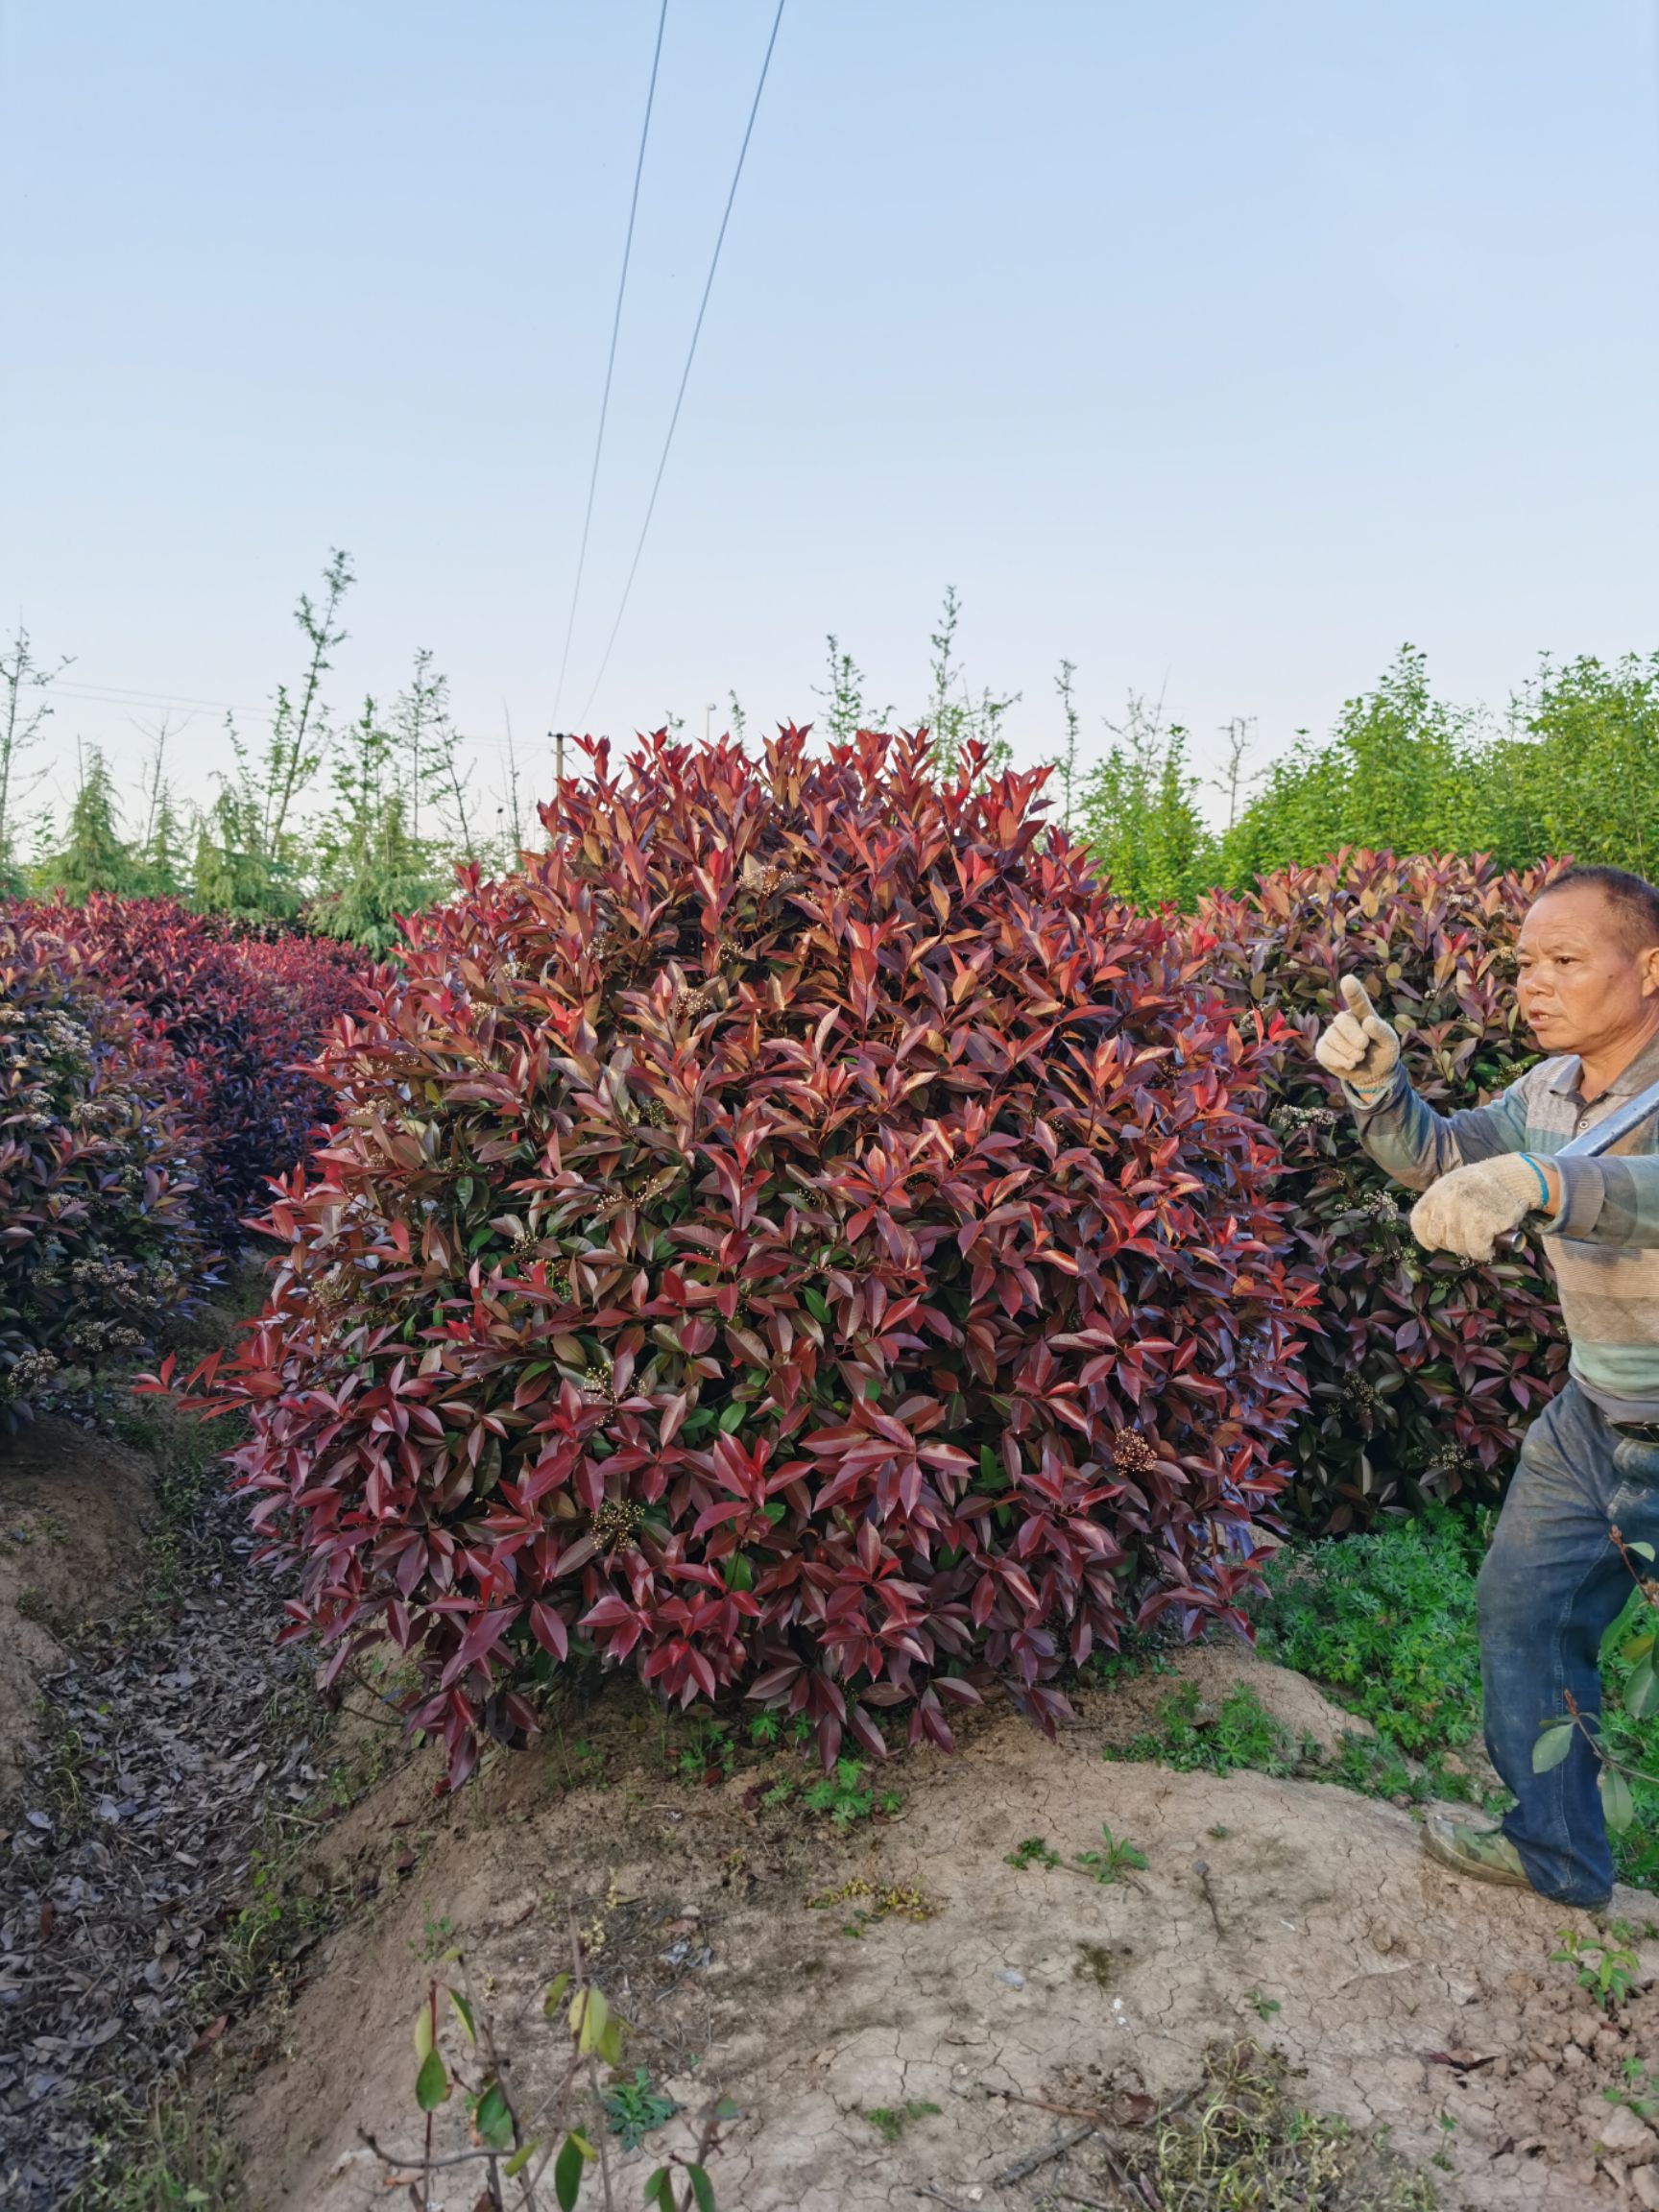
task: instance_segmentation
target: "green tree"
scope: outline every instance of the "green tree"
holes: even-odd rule
[[[930,664],[931,695],[924,719],[932,738],[932,757],[939,773],[948,778],[959,773],[968,746],[977,742],[986,748],[985,773],[995,776],[1007,764],[1011,749],[1001,731],[1005,717],[1022,694],[997,695],[985,686],[975,695],[968,687],[964,671],[956,657],[956,634],[960,619],[960,600],[953,585],[947,587],[938,629],[929,635],[934,656]]]
[[[37,875],[38,888],[59,892],[78,905],[97,891],[129,898],[145,890],[144,869],[132,845],[121,837],[114,786],[101,749],[89,745],[83,756],[76,797],[71,808],[64,846],[45,860]]]
[[[1347,701],[1332,737],[1321,745],[1300,733],[1298,744],[1270,769],[1262,789],[1243,810],[1223,840],[1219,863],[1222,880],[1240,888],[1273,867],[1320,860],[1345,845],[1387,849],[1401,854],[1478,849],[1478,734],[1474,716],[1433,697],[1423,652],[1407,644],[1373,690]]]
[[[145,896],[182,898],[187,886],[187,863],[184,826],[178,813],[165,769],[169,731],[165,720],[156,731],[143,788],[144,826],[134,847],[134,860]]]
[[[328,656],[348,636],[338,616],[354,576],[348,554],[336,549],[325,565],[320,600],[301,592],[294,616],[307,646],[305,663],[297,686],[278,685],[270,733],[262,757],[252,755],[228,717],[227,737],[235,766],[198,826],[194,892],[198,906],[253,923],[293,921],[305,903],[308,856],[299,810],[323,763],[332,734],[322,688],[332,664]]]
[[[1587,862],[1611,862],[1649,876],[1659,867],[1659,659],[1658,655],[1627,657],[1610,665],[1585,656],[1558,667],[1546,661],[1533,682],[1512,705],[1510,729],[1490,746],[1480,765],[1480,807],[1473,842],[1512,865],[1553,854]]]
[[[45,770],[30,770],[27,759],[43,739],[44,726],[54,709],[44,691],[70,663],[66,657],[49,667],[36,657],[29,631],[19,622],[10,642],[0,650],[0,896],[16,894],[24,886],[17,854],[19,818],[24,800]]]
[[[410,833],[417,845],[424,836],[444,842],[451,854],[471,863],[481,860],[477,803],[471,788],[471,769],[461,761],[462,738],[451,717],[447,677],[434,669],[432,653],[424,648],[417,650],[410,681],[394,702],[390,719],[409,796]]]
[[[827,634],[827,684],[821,687],[814,686],[815,695],[825,702],[824,733],[831,742],[849,742],[859,729],[884,729],[890,725],[892,709],[871,709],[866,706],[863,689],[867,678],[850,652],[843,649],[835,633]]]
[[[1186,732],[1178,725],[1165,725],[1160,710],[1132,694],[1124,723],[1108,726],[1115,742],[1082,780],[1076,812],[1076,832],[1120,897],[1142,908],[1165,904],[1189,905],[1214,879],[1214,846],[1198,807],[1199,780],[1188,768]]]
[[[1075,663],[1063,658],[1055,681],[1055,688],[1060,699],[1066,734],[1063,750],[1055,765],[1062,795],[1063,824],[1068,833],[1071,832],[1077,776],[1077,757],[1080,723],[1074,693]]]
[[[413,830],[414,785],[395,733],[383,727],[372,697],[336,748],[333,805],[319,824],[316,836],[317,895],[305,913],[309,925],[320,931],[384,953],[398,940],[397,918],[432,903],[438,894],[434,853]]]

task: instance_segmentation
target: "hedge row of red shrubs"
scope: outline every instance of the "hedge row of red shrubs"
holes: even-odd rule
[[[222,1244],[235,1243],[249,1211],[262,1207],[271,1176],[294,1165],[329,1105],[325,1089],[305,1067],[337,1016],[362,1001],[365,961],[358,949],[293,932],[261,937],[165,899],[123,900],[96,894],[84,904],[21,902],[12,910],[17,926],[74,948],[98,987],[132,1007],[172,1052],[178,1089],[201,1156],[198,1215]]]
[[[1319,1296],[1303,1363],[1310,1407],[1288,1440],[1292,1474],[1282,1506],[1306,1528],[1339,1531],[1434,1496],[1497,1501],[1527,1425],[1565,1378],[1567,1351],[1552,1289],[1532,1245],[1483,1266],[1423,1251],[1411,1238],[1402,1207],[1411,1201],[1362,1152],[1351,1116],[1312,1056],[1312,1042],[1336,1004],[1339,976],[1360,974],[1401,1034],[1414,1085],[1441,1113],[1476,1105],[1503,1088],[1537,1058],[1516,1008],[1514,941],[1527,908],[1560,865],[1503,875],[1479,856],[1415,858],[1355,851],[1320,866],[1286,870],[1262,880],[1254,896],[1204,901],[1191,931],[1192,953],[1238,1009],[1273,1008],[1289,1032],[1264,1070],[1267,1118],[1284,1150],[1276,1196],[1286,1201],[1299,1262],[1314,1271]]]
[[[136,1355],[163,1318],[186,1306],[209,1267],[210,1249],[194,1214],[195,1157],[170,1077],[169,1056],[126,1006],[93,988],[75,950],[0,922],[0,1425],[9,1429],[33,1401],[52,1394],[66,1374]]]
[[[327,1024],[365,992],[361,965],[332,942],[242,937],[170,902],[95,898],[84,907],[16,901],[0,911],[0,1413],[6,1424],[106,1364],[131,1365],[167,1319],[200,1298],[242,1237],[246,1217],[267,1200],[269,1175],[296,1161],[327,1104],[325,1090],[299,1062],[315,1054]]]
[[[1526,1256],[1479,1269],[1420,1253],[1310,1052],[1344,972],[1365,974],[1405,1034],[1415,1075],[1437,1105],[1473,1104],[1527,1064],[1507,988],[1513,929],[1541,878],[1499,878],[1480,863],[1350,854],[1176,921],[1118,903],[1039,807],[1040,774],[933,780],[925,740],[864,735],[815,757],[791,729],[763,757],[652,739],[616,774],[606,746],[543,813],[551,848],[425,917],[323,1051],[330,1138],[284,1185],[269,1224],[286,1246],[267,1309],[243,1344],[192,1378],[198,1402],[249,1414],[251,1438],[232,1455],[271,1555],[297,1571],[288,1632],[323,1636],[331,1675],[380,1638],[418,1662],[411,1724],[445,1742],[453,1781],[471,1771],[482,1735],[522,1741],[538,1686],[579,1656],[626,1665],[680,1704],[734,1690],[812,1720],[822,1753],[886,1750],[881,1716],[902,1709],[911,1737],[950,1744],[950,1716],[998,1681],[1045,1727],[1066,1709],[1055,1678],[1137,1622],[1237,1620],[1262,1536],[1285,1516],[1337,1528],[1433,1494],[1497,1488],[1523,1426],[1563,1370],[1547,1286]]]

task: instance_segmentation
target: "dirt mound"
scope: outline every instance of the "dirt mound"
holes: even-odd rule
[[[149,1467],[142,1457],[103,1437],[48,1418],[0,1442],[0,1806],[12,1797],[23,1779],[24,1752],[35,1724],[41,1682],[62,1664],[65,1638],[87,1620],[116,1614],[135,1595],[141,1531],[154,1501]]]
[[[1109,1741],[1118,1745],[1156,1727],[1161,1708],[1179,1683],[1193,1683],[1204,1705],[1214,1711],[1238,1685],[1247,1686],[1263,1711],[1285,1730],[1293,1746],[1310,1745],[1321,1760],[1335,1756],[1344,1733],[1371,1737],[1376,1733],[1369,1721],[1334,1702],[1305,1676],[1269,1661],[1240,1640],[1229,1637],[1215,1642],[1173,1648],[1157,1667],[1117,1684],[1108,1704],[1094,1709]]]
[[[688,2109],[724,2091],[743,2107],[714,2175],[722,2212],[887,2212],[903,2203],[1118,2201],[1098,2135],[998,2187],[1011,2164],[1082,2126],[1076,2114],[1193,2087],[1216,2040],[1252,2036],[1285,2054],[1298,2103],[1391,2141],[1453,2206],[1577,2208],[1599,2201],[1659,2202],[1659,2170],[1629,2179],[1659,2139],[1600,2092],[1659,2056],[1659,1947],[1643,1955],[1640,1988],[1615,2028],[1550,1956],[1563,1926],[1593,1937],[1591,1922],[1525,1893],[1461,1883],[1426,1863],[1409,1815],[1328,1785],[1238,1772],[1224,1778],[1102,1760],[1123,1726],[1120,1690],[1092,1695],[1083,1722],[1051,1746],[1012,1717],[985,1719],[954,1759],[910,1759],[896,1770],[903,1810],[845,1836],[763,1798],[764,1773],[703,1791],[667,1779],[609,1706],[581,1742],[494,1767],[448,1807],[423,1797],[436,1769],[403,1775],[342,1825],[330,1852],[378,1902],[330,1942],[242,2112],[252,2201],[270,2211],[355,2212],[386,2201],[384,2178],[358,2129],[400,2150],[417,2142],[410,2026],[444,1945],[464,1944],[476,1985],[487,1990],[521,2101],[550,2083],[556,2054],[539,2014],[542,1988],[566,1960],[570,1912],[599,1939],[598,1976],[636,2030],[629,2056]],[[1106,1885],[1018,1848],[1035,1836],[1065,1860],[1102,1843],[1103,1823],[1145,1857]],[[684,2117],[623,2161],[627,2202],[664,2142],[687,2142]],[[469,2212],[477,2169],[443,2173],[432,2203]],[[458,2149],[462,2123],[445,2111],[444,2146]]]

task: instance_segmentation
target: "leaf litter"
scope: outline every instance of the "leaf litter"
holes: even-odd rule
[[[318,1774],[310,1759],[321,1718],[301,1651],[276,1647],[281,1587],[250,1561],[254,1546],[240,1505],[211,1492],[193,1513],[180,1536],[184,1568],[165,1607],[88,1628],[71,1643],[60,1670],[47,1679],[33,1760],[12,1824],[0,1820],[0,2200],[24,2212],[57,2206],[87,2169],[113,2094],[140,2104],[155,2084],[223,2032],[224,2017],[208,2018],[224,1935],[258,1898],[260,1851],[311,1795]]]

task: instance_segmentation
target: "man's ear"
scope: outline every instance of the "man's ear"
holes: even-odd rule
[[[1659,945],[1645,947],[1639,956],[1643,979],[1643,996],[1650,999],[1659,997]]]

